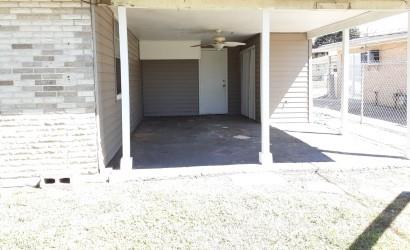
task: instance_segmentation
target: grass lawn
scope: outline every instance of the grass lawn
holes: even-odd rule
[[[265,172],[164,180],[139,181],[113,184],[105,183],[80,185],[41,189],[30,188],[0,189],[0,249],[32,248],[37,249],[165,249],[173,248],[186,249],[347,249],[410,249],[410,193],[410,169],[397,168],[361,171],[293,172]]]

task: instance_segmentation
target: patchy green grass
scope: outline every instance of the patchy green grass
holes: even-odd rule
[[[25,248],[42,249],[50,248],[89,249],[135,248],[140,249],[174,248],[215,249],[345,249],[349,248],[400,249],[410,249],[410,212],[409,197],[403,192],[410,191],[410,169],[385,169],[387,170],[329,172],[316,173],[308,172],[278,173],[272,172],[164,180],[110,184],[86,184],[78,186],[41,189],[24,188],[0,190],[0,248],[5,249]]]

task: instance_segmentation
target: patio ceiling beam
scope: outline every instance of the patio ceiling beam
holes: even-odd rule
[[[270,151],[270,115],[269,110],[270,102],[270,98],[269,94],[270,90],[270,68],[269,64],[270,56],[270,15],[268,10],[262,10],[261,44],[260,55],[260,97],[261,127],[261,151],[259,154],[259,162],[263,165],[268,165],[272,164],[273,160],[272,155]]]
[[[132,159],[130,153],[130,104],[129,81],[129,73],[128,50],[128,36],[126,7],[120,6],[118,9],[118,15],[119,37],[120,48],[121,86],[121,96],[122,118],[122,156],[121,160],[120,165],[121,170],[132,170]]]
[[[398,9],[404,10],[408,7],[406,1],[400,0],[257,0],[249,1],[227,0],[189,0],[191,1],[183,0],[102,0],[98,0],[103,4],[110,4],[118,6],[124,5],[124,6],[140,8],[163,9],[195,9],[199,10],[204,9],[260,9],[264,8],[275,9],[356,9],[363,10],[368,9],[377,10],[375,9],[384,10],[392,9],[400,10]]]
[[[310,39],[324,35],[336,32],[363,24],[381,19],[387,17],[403,13],[403,11],[369,11],[364,13],[348,19],[344,20],[328,25],[307,32],[308,39]]]

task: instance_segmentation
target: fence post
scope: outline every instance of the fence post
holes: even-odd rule
[[[361,109],[360,113],[361,115],[360,120],[360,124],[364,123],[363,122],[364,110],[364,72],[363,74],[364,69],[364,65],[361,61],[360,66],[361,64]]]
[[[308,122],[311,123],[313,122],[313,90],[312,71],[312,39],[309,39],[308,42],[308,57],[309,55],[308,62],[308,106]]]
[[[407,154],[407,158],[410,158],[410,110],[410,104],[409,100],[410,94],[410,11],[408,11],[408,23],[407,42],[407,79],[406,94],[407,92],[406,99],[407,119],[407,135],[408,143],[406,152]]]
[[[343,46],[342,52],[343,54],[343,65],[342,63],[343,73],[342,91],[341,100],[341,126],[340,133],[343,134],[346,132],[347,121],[348,117],[349,93],[349,79],[350,73],[349,75],[350,65],[350,43],[349,45],[350,39],[350,35],[349,28],[343,30],[343,42],[342,40]]]

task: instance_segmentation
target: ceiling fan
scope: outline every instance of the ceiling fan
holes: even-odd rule
[[[213,41],[214,39],[214,43],[205,44],[201,44],[190,46],[192,47],[196,47],[207,48],[211,46],[218,50],[222,50],[225,47],[234,47],[246,45],[246,43],[230,41],[226,41],[226,38],[220,34],[223,32],[219,29],[217,30],[216,31],[216,36],[214,36]]]

